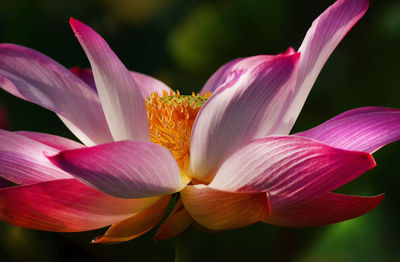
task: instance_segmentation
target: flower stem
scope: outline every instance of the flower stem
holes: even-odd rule
[[[190,242],[188,238],[188,232],[184,232],[175,237],[175,262],[188,262],[192,261],[190,251]]]

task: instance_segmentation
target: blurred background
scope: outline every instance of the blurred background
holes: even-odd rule
[[[334,0],[220,0],[214,1],[184,0],[0,0],[0,42],[14,43],[32,48],[49,56],[68,68],[73,66],[88,67],[88,61],[69,27],[68,19],[72,16],[88,24],[103,36],[128,68],[157,78],[183,93],[199,90],[211,74],[223,64],[235,58],[260,54],[276,54],[291,46],[297,49],[312,21],[331,4]],[[191,249],[193,261],[400,261],[399,236],[400,207],[399,168],[400,143],[394,143],[373,154],[379,166],[337,191],[355,195],[373,195],[385,192],[387,197],[374,211],[360,218],[338,224],[313,229],[284,229],[260,223],[241,229],[214,234],[205,233],[190,227],[184,234],[185,244]],[[396,0],[372,1],[365,16],[346,37],[335,51],[318,78],[293,131],[308,129],[344,111],[361,106],[383,106],[400,108],[400,1]],[[153,230],[138,239],[118,245],[89,245],[91,238],[103,233],[105,229],[90,232],[61,234],[28,230],[0,223],[0,258],[4,261],[173,261],[175,240],[152,242]],[[11,130],[26,130],[44,132],[74,138],[54,114],[40,107],[21,100],[0,91],[0,124]]]

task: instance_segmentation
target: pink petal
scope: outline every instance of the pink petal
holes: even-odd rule
[[[188,227],[192,224],[193,220],[189,213],[187,212],[182,203],[181,199],[179,199],[176,204],[172,211],[163,223],[159,227],[156,234],[153,239],[157,241],[165,240],[174,237],[184,231]]]
[[[83,142],[88,145],[113,141],[107,125],[97,94],[91,89],[86,84],[56,62],[40,53],[30,49],[16,45],[8,44],[0,44],[0,86],[8,92],[20,98],[37,104],[51,110],[59,115],[63,121],[66,120],[70,123],[71,131]]]
[[[26,131],[17,131],[13,133],[15,133],[32,139],[49,146],[53,148],[61,151],[64,150],[75,149],[80,148],[85,146],[75,141],[62,137],[54,135],[43,133],[34,132]]]
[[[75,179],[61,179],[24,186],[13,187],[0,190],[0,201],[1,205],[0,214],[0,220],[19,226],[33,229],[62,232],[70,232],[91,230],[109,225],[126,218],[146,208],[156,202],[158,198],[136,199],[120,199],[112,197],[91,188],[87,186]]]
[[[331,193],[321,195],[317,198],[307,202],[287,208],[275,210],[271,207],[272,211],[269,217],[263,221],[263,222],[278,226],[289,227],[305,227],[320,226],[339,222],[358,217],[367,213],[374,209],[384,198],[384,194],[371,197],[365,197],[344,195]]]
[[[284,120],[288,125],[282,127],[281,132],[284,134],[288,134],[297,118],[312,87],[319,73],[327,60],[336,47],[348,32],[365,13],[369,5],[368,0],[338,0],[316,19],[307,33],[302,44],[298,50],[301,54],[298,77],[294,99],[290,109]]]
[[[332,146],[349,150],[362,151],[372,153],[387,144],[396,141],[400,139],[400,110],[380,107],[366,107],[348,111],[335,117],[320,125],[304,132],[298,133],[295,135],[312,138]]]
[[[290,104],[290,95],[294,86],[295,74],[299,53],[289,55],[265,56],[251,57],[238,62],[229,80],[217,90],[201,109],[194,123],[191,139],[191,167],[194,177],[203,181],[211,181],[217,169],[226,157],[252,140],[274,133],[281,123],[281,118]]]
[[[141,94],[137,84],[127,69],[118,58],[101,36],[92,29],[78,20],[71,18],[70,21],[71,26],[74,31],[88,58],[92,68],[98,94],[111,132],[115,140],[120,140],[129,139],[146,141],[150,141],[147,118],[144,103],[144,99]]]
[[[212,230],[225,230],[243,227],[257,222],[263,220],[268,216],[269,212],[268,198],[266,193],[239,193],[223,191],[215,189],[202,185],[188,185],[180,192],[181,194],[182,201],[187,211],[198,224]]]
[[[25,185],[50,180],[66,178],[72,178],[70,175],[53,165],[43,154],[44,151],[54,154],[59,150],[22,135],[16,133],[3,130],[0,130],[0,176],[17,184]]]
[[[49,158],[55,165],[64,170],[93,187],[108,194],[118,197],[127,198],[138,198],[175,193],[184,187],[180,174],[179,168],[171,153],[165,148],[153,143],[136,141],[121,141],[90,147],[60,152],[60,153]]]
[[[78,67],[74,67],[69,69],[73,74],[82,80],[90,87],[95,91],[97,92],[95,82],[92,71],[91,69],[87,69]]]
[[[154,204],[145,210],[134,215],[124,220],[114,224],[110,227],[104,235],[96,237],[91,243],[104,244],[114,244],[124,242],[138,237],[144,234],[153,228],[157,224],[158,224],[164,215],[167,210],[170,199],[170,196],[166,196],[161,198],[158,202]]]
[[[281,208],[296,205],[335,189],[354,179],[367,170],[375,166],[372,156],[368,153],[338,149],[307,138],[292,136],[268,137],[254,141],[236,152],[226,160],[218,171],[214,179],[209,186],[217,189],[235,192],[268,192],[271,206]]]

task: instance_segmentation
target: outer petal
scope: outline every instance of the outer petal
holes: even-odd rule
[[[104,40],[91,28],[75,19],[71,18],[70,23],[90,62],[93,72],[97,90],[104,112],[112,134],[115,140],[121,140],[128,139],[148,141],[150,140],[146,113],[143,99],[137,84],[134,80],[129,72]]]
[[[396,141],[400,139],[400,110],[380,107],[368,107],[351,110],[339,115],[320,125],[304,132],[298,133],[295,135],[312,138],[332,146],[349,150],[363,151],[373,153],[381,147],[389,143]]]
[[[184,207],[181,199],[179,199],[176,204],[174,208],[165,221],[161,225],[158,229],[156,234],[153,239],[157,241],[168,239],[174,237],[184,231],[188,227],[192,224],[193,220],[189,213],[188,213]]]
[[[63,121],[66,120],[72,125],[71,131],[85,144],[90,145],[113,141],[105,119],[97,94],[92,90],[82,81],[76,77],[66,69],[53,60],[33,50],[16,45],[8,44],[0,44],[0,86],[8,92],[20,98],[37,104],[51,110],[59,115]]]
[[[339,222],[358,217],[367,213],[374,209],[384,198],[384,194],[371,197],[365,197],[344,195],[331,193],[327,193],[307,202],[289,208],[279,209],[276,210],[271,206],[272,212],[263,222],[279,226],[290,227],[305,227],[320,226]]]
[[[72,178],[71,176],[62,170],[54,166],[43,154],[44,151],[55,154],[59,151],[54,148],[22,135],[4,130],[0,130],[0,176],[17,184],[22,184],[22,185],[57,179],[68,178]]]
[[[64,151],[56,155],[49,158],[55,165],[64,170],[93,187],[108,194],[118,197],[127,198],[137,198],[168,194],[176,192],[184,187],[180,174],[179,168],[174,158],[168,150],[156,144],[148,142],[132,141],[120,141],[86,148]]]
[[[67,150],[81,148],[85,146],[75,141],[62,137],[54,135],[43,133],[34,132],[28,131],[16,131],[14,133],[30,138],[39,142],[45,145],[47,145],[53,148],[61,151],[62,150]]]
[[[187,211],[197,223],[211,230],[225,230],[243,227],[265,219],[270,212],[267,194],[263,192],[259,193],[240,193],[217,190],[203,185],[187,185],[181,192],[182,201]]]
[[[0,220],[19,226],[33,229],[64,232],[85,231],[103,227],[131,216],[134,212],[138,212],[146,208],[156,201],[158,198],[138,199],[118,199],[102,193],[87,186],[75,179],[63,179],[59,180],[49,181],[31,185],[6,188],[0,190]]]
[[[265,56],[258,56],[245,59],[238,63],[230,79],[225,82],[224,86],[219,87],[217,91],[206,103],[201,109],[194,123],[191,138],[191,161],[190,166],[194,176],[199,180],[210,181],[224,159],[236,150],[252,140],[275,132],[281,122],[282,114],[285,113],[290,103],[290,95],[294,87],[295,73],[299,54],[291,54],[289,55]]]
[[[284,119],[281,127],[279,131],[280,134],[288,134],[293,126],[318,75],[327,60],[333,51],[347,33],[365,13],[369,5],[368,0],[338,0],[316,19],[307,33],[302,44],[298,50],[301,54],[298,77],[294,99],[288,112]]]
[[[271,206],[281,208],[296,205],[335,189],[352,180],[369,169],[375,166],[375,162],[370,154],[362,152],[350,151],[335,148],[307,138],[292,136],[284,137],[268,137],[257,140],[244,147],[235,153],[224,162],[214,179],[209,186],[216,189],[237,192],[268,192]]]
[[[104,235],[99,236],[92,240],[92,243],[113,244],[128,241],[132,239],[136,238],[144,234],[153,228],[163,217],[167,209],[170,200],[170,196],[166,196],[161,198],[158,202],[154,204],[145,210],[134,215],[124,220],[114,224],[110,227]]]

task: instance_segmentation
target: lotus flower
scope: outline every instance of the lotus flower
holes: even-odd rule
[[[175,208],[159,228],[155,239],[160,240],[174,236],[192,224],[212,230],[223,230],[241,227],[260,221],[279,226],[298,227],[318,226],[350,219],[365,214],[377,206],[384,196],[362,197],[336,194],[330,192],[375,166],[371,153],[384,145],[400,138],[400,110],[372,107],[348,111],[310,130],[292,135],[288,135],[322,66],[344,36],[363,15],[368,7],[367,0],[338,0],[314,21],[297,53],[291,48],[279,55],[263,55],[233,60],[221,67],[207,82],[198,95],[184,96],[172,91],[161,82],[143,74],[128,71],[103,39],[88,26],[74,19],[69,21],[90,62],[92,70],[74,68],[70,71],[49,58],[33,50],[20,46],[5,43],[0,46],[0,86],[14,95],[54,111],[70,130],[83,144],[53,135],[23,131],[17,132],[0,131],[0,176],[19,185],[0,189],[0,219],[11,224],[34,229],[65,232],[90,230],[112,225],[105,234],[95,239],[95,243],[114,243],[130,240],[146,232],[159,223],[165,213],[172,194],[179,193]]]

